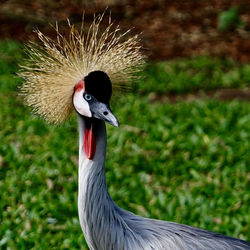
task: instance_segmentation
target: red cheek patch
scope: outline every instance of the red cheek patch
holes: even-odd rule
[[[93,159],[96,151],[96,140],[95,136],[93,132],[93,123],[90,121],[86,122],[86,128],[84,133],[83,144],[83,150],[87,158],[91,160]],[[80,81],[75,85],[75,94],[83,90],[84,92],[85,88],[85,83],[84,79]]]
[[[84,135],[84,138],[83,149],[88,159],[92,160],[94,157],[96,149],[96,141],[95,136],[93,132],[92,126],[88,127],[90,128],[86,127]]]
[[[85,84],[84,79],[80,81],[75,85],[75,94],[77,92],[85,89]]]

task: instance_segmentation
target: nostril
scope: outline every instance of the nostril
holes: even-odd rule
[[[106,116],[107,114],[108,116],[108,112],[106,111],[102,113]]]

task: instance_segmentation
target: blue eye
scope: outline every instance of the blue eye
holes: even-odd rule
[[[85,94],[84,97],[86,101],[90,101],[92,98],[92,96],[88,94]]]

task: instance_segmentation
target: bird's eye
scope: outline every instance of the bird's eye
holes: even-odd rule
[[[84,97],[86,101],[90,101],[92,99],[91,95],[87,94],[85,94]]]

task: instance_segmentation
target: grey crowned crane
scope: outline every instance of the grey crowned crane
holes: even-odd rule
[[[37,31],[39,37],[43,44],[42,46],[33,44],[27,47],[27,51],[30,56],[20,74],[25,80],[20,92],[25,96],[27,104],[32,107],[35,112],[43,117],[49,122],[59,124],[69,117],[71,111],[75,109],[78,117],[79,137],[79,171],[78,208],[80,224],[87,243],[91,250],[138,250],[142,249],[149,250],[206,249],[223,250],[250,249],[250,243],[213,232],[181,224],[140,217],[117,206],[112,199],[107,188],[105,176],[106,133],[105,121],[118,128],[118,120],[112,112],[109,104],[112,93],[112,87],[119,87],[121,83],[127,82],[135,76],[135,72],[140,69],[144,59],[138,41],[138,37],[134,36],[124,41],[124,34],[118,34],[118,27],[111,31],[112,23],[110,23],[104,32],[100,34],[99,27],[103,14],[95,18],[87,33],[83,33],[84,25],[79,33],[69,22],[70,31],[68,40],[63,36],[56,27],[57,37],[56,42]]]

